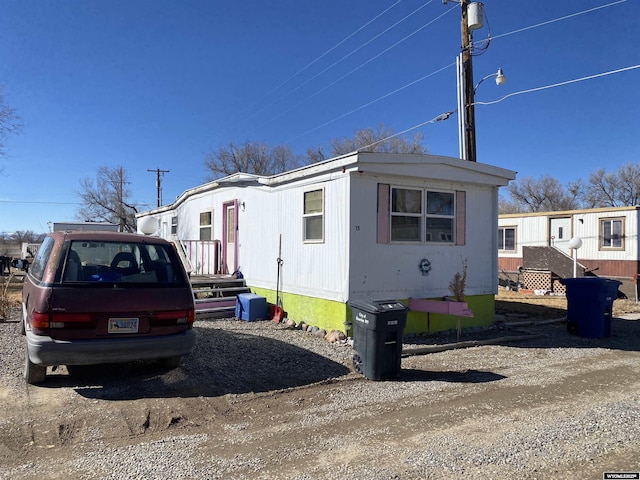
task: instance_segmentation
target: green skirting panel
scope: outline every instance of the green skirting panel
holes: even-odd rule
[[[283,310],[287,313],[287,317],[299,324],[303,322],[327,331],[336,330],[345,332],[345,327],[344,323],[350,313],[346,304],[339,302],[313,297],[280,292],[280,296]],[[272,290],[257,288],[251,288],[252,292],[266,298],[268,303],[272,304],[276,304],[276,292]]]
[[[487,327],[493,324],[495,320],[495,298],[493,294],[488,295],[466,296],[465,301],[475,317],[461,317],[443,314],[408,311],[405,333],[439,332],[457,328],[482,327]],[[327,331],[338,330],[348,333],[345,322],[351,322],[351,309],[344,303],[313,297],[280,292],[282,306],[288,317],[297,323],[303,322]],[[276,304],[276,291],[258,288],[251,288],[252,292],[266,298],[268,303]],[[406,299],[400,299],[403,303],[407,304]]]

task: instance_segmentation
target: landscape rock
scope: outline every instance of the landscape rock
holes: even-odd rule
[[[337,330],[332,330],[325,335],[325,340],[326,340],[331,343],[334,343],[339,341],[343,341],[346,339],[346,335],[341,331]]]

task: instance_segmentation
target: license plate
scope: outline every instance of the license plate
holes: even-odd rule
[[[108,333],[138,333],[139,318],[110,318],[108,322]]]

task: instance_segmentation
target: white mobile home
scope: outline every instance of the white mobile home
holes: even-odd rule
[[[465,300],[474,315],[464,325],[488,325],[494,321],[494,297],[497,287],[497,219],[498,189],[516,177],[514,171],[442,156],[368,153],[353,153],[269,177],[237,174],[185,191],[173,204],[138,214],[139,225],[152,224],[160,236],[185,242],[204,242],[220,246],[212,251],[202,248],[202,263],[217,262],[213,267],[196,262],[195,272],[205,268],[214,273],[230,273],[240,269],[251,289],[272,303],[278,301],[291,319],[324,328],[344,330],[349,317],[348,301],[354,299],[439,299],[450,294],[449,286],[456,273],[462,273],[466,263]],[[456,325],[457,319],[447,315],[411,311],[408,316],[407,331],[444,330]]]
[[[630,207],[604,208],[523,214],[504,214],[499,216],[498,245],[498,261],[499,269],[506,272],[512,272],[533,267],[540,270],[544,267],[551,272],[561,267],[556,267],[558,262],[562,263],[561,257],[547,254],[539,255],[534,252],[544,252],[545,247],[551,252],[558,251],[573,259],[574,252],[569,246],[570,239],[578,237],[581,241],[581,247],[575,250],[576,260],[580,266],[580,272],[593,272],[599,276],[614,278],[624,281],[632,281],[640,272],[640,246],[638,242],[638,233],[640,225],[639,206]],[[543,256],[547,265],[541,265],[540,261]]]

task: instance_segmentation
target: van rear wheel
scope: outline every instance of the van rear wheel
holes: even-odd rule
[[[33,385],[44,382],[47,377],[47,367],[43,365],[37,365],[30,360],[29,359],[29,355],[25,350],[24,369],[24,378],[28,384]]]
[[[28,384],[38,384],[44,382],[46,378],[46,366],[34,364],[34,363],[30,361],[25,342],[25,351],[24,376],[25,379]]]

